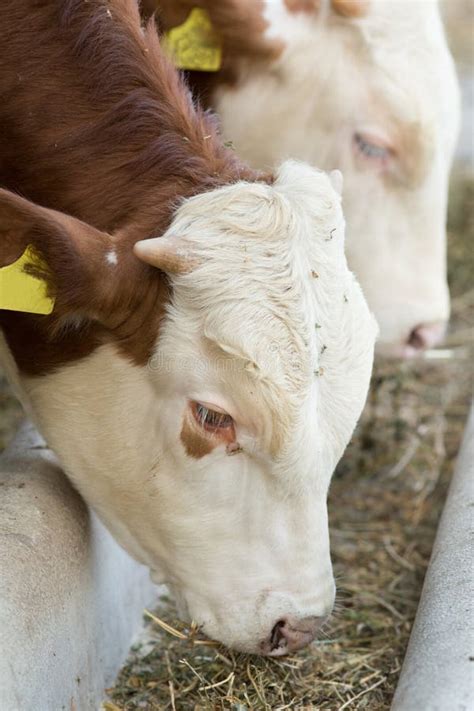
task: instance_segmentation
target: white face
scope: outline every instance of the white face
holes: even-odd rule
[[[108,345],[75,367],[33,381],[28,389],[42,428],[84,496],[91,502],[123,546],[152,569],[155,579],[169,583],[181,603],[182,612],[201,624],[206,634],[240,650],[278,655],[309,643],[334,603],[334,585],[330,560],[326,500],[329,481],[363,407],[369,383],[376,328],[360,289],[345,263],[343,221],[339,197],[326,174],[292,162],[283,166],[274,185],[241,183],[192,198],[179,209],[165,240],[179,242],[179,250],[193,265],[190,273],[172,277],[172,302],[147,369],[131,365]],[[63,405],[72,390],[83,406],[70,413]],[[97,422],[103,423],[102,442],[97,442]]]
[[[343,207],[347,222],[347,256],[381,328],[380,351],[408,357],[441,338],[449,313],[449,297],[446,279],[446,239],[445,224],[448,178],[459,121],[459,98],[456,78],[435,3],[430,0],[371,0],[367,15],[356,20],[338,16],[324,4],[319,14],[289,13],[283,0],[267,0],[268,36],[281,38],[287,46],[283,54],[272,66],[242,66],[240,82],[236,87],[219,89],[214,100],[226,137],[232,139],[239,153],[257,167],[266,167],[288,157],[302,159],[328,170],[341,168],[345,182]]]

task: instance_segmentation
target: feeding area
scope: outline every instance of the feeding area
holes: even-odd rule
[[[9,0],[0,62],[7,66],[0,122],[7,139],[0,158],[0,568],[0,691],[12,711],[202,711],[385,711],[437,711],[423,703],[404,707],[401,690],[427,683],[406,672],[420,639],[431,641],[423,620],[434,557],[460,560],[459,600],[464,600],[473,552],[443,544],[453,511],[453,485],[466,470],[466,435],[474,373],[474,93],[471,3],[466,0],[441,3],[449,50],[434,6],[413,2],[414,21],[402,53],[397,42],[408,27],[399,3],[387,23],[386,6],[376,0],[273,0],[242,14],[236,1],[180,0],[96,0],[35,3]],[[448,643],[464,649],[469,612],[443,600],[440,609],[459,609]],[[460,136],[450,172],[457,126],[457,85],[450,54],[455,60],[463,102]],[[38,38],[34,58],[21,50],[26,16]],[[332,72],[308,70],[323,56]],[[462,697],[448,679],[456,711]],[[452,596],[454,573],[443,589]],[[380,330],[372,367],[377,318]]]

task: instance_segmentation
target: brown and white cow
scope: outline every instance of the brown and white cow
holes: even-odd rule
[[[49,317],[1,310],[2,361],[26,408],[72,480],[118,540],[135,557],[150,567],[154,580],[167,582],[178,596],[183,611],[202,625],[206,634],[244,651],[277,655],[308,644],[333,606],[334,588],[329,549],[326,496],[331,474],[351,435],[367,394],[376,328],[359,287],[346,265],[340,196],[327,175],[304,164],[288,161],[267,177],[251,171],[221,144],[212,121],[192,104],[188,91],[162,53],[153,27],[143,32],[134,0],[7,0],[2,7],[0,54],[0,183],[0,241],[3,264],[12,262],[29,244],[36,255],[29,266],[30,275],[45,280],[56,307]]]
[[[435,0],[218,0],[144,0],[143,11],[158,9],[157,16],[166,31],[182,23],[194,6],[207,9],[223,47],[223,67],[219,73],[190,72],[189,79],[197,96],[219,113],[224,137],[232,140],[239,154],[254,166],[266,169],[286,158],[302,159],[326,169],[340,168],[344,175],[344,211],[347,222],[347,254],[350,268],[354,270],[381,328],[380,352],[411,357],[442,338],[449,313],[449,297],[446,278],[446,209],[448,178],[459,121],[458,86]]]

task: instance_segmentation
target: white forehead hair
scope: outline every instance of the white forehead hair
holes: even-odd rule
[[[415,119],[422,124],[437,123],[441,133],[446,135],[448,151],[453,151],[459,120],[459,92],[453,60],[449,50],[437,0],[371,0],[367,14],[349,21],[340,19],[340,24],[344,23],[358,31],[370,61],[380,77],[380,88],[396,107],[400,118],[407,120]]]
[[[332,185],[339,180],[303,162],[288,159],[279,166],[271,182],[259,181],[252,182],[240,181],[185,200],[175,215],[172,226],[166,236],[182,233],[182,229],[193,232],[193,227],[204,219],[209,234],[194,234],[193,243],[202,243],[207,247],[213,239],[221,241],[221,230],[236,233],[254,243],[254,238],[263,236],[271,240],[288,241],[295,231],[308,226],[308,219],[311,219],[312,230],[325,229],[328,221],[341,218],[341,196]],[[236,246],[234,239],[229,246]]]
[[[316,85],[329,87],[323,101],[332,105],[337,95],[350,108],[354,102],[382,99],[385,103],[385,109],[396,120],[428,131],[425,142],[436,140],[436,135],[441,136],[448,159],[453,152],[460,121],[460,96],[453,60],[448,48],[437,0],[370,0],[367,12],[359,17],[342,17],[331,10],[330,0],[322,2],[321,11],[309,17],[306,13],[287,13],[283,0],[267,0],[266,16],[270,26],[267,32],[269,38],[283,39],[287,48],[276,62],[282,72],[299,76],[297,81],[293,79],[292,92],[299,90],[300,112],[306,104],[314,111],[319,109],[319,121],[324,119],[324,107],[320,101],[312,105],[310,89],[317,70]],[[362,98],[356,91],[370,87],[375,93]],[[343,52],[338,40],[343,43]]]
[[[344,251],[344,228],[340,195],[335,191],[327,174],[295,161],[287,161],[278,169],[273,184],[240,182],[188,200],[178,212],[171,231],[189,244],[190,251],[198,266],[189,274],[175,280],[176,292],[187,314],[196,309],[205,315],[204,333],[227,352],[241,356],[265,369],[264,361],[268,362],[267,339],[278,341],[279,357],[284,343],[289,347],[284,361],[288,361],[290,350],[301,364],[315,328],[315,314],[316,302],[313,282],[325,283],[330,272],[336,282],[347,281],[348,275]],[[297,385],[298,373],[284,372],[292,381],[293,388]],[[306,382],[312,366],[307,358]],[[196,327],[203,319],[196,318]]]
[[[188,338],[204,337],[228,355],[246,364],[246,373],[257,380],[275,407],[284,400],[285,409],[301,409],[302,399],[314,391],[314,384],[325,371],[328,381],[351,368],[356,372],[361,360],[369,367],[371,358],[366,355],[373,345],[375,329],[359,288],[348,268],[344,254],[344,225],[340,197],[327,174],[296,161],[287,161],[278,169],[273,184],[240,182],[187,200],[178,211],[166,237],[178,237],[196,265],[189,274],[173,277],[173,297],[169,314],[174,322],[174,332],[186,333]],[[336,391],[341,383],[333,382]]]

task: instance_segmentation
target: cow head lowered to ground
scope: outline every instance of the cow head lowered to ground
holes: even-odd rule
[[[179,208],[165,236],[137,243],[134,252],[153,267],[144,266],[120,241],[64,215],[45,210],[3,190],[0,199],[2,234],[34,245],[49,267],[45,274],[56,296],[54,331],[79,328],[84,319],[100,323],[102,344],[86,357],[40,376],[20,376],[21,388],[35,420],[84,497],[93,505],[120,543],[151,569],[155,580],[166,581],[176,593],[184,611],[202,625],[207,634],[241,650],[277,654],[296,649],[310,641],[333,606],[334,588],[330,559],[326,499],[331,474],[346,445],[364,403],[370,376],[375,329],[361,292],[345,263],[343,224],[339,197],[326,175],[290,162],[281,168],[273,185],[237,183],[190,199]],[[172,295],[163,318],[158,320],[157,288],[161,270],[168,271]],[[139,348],[151,343],[148,362],[138,365],[128,333]]]
[[[436,1],[432,0],[230,0],[147,0],[144,6],[155,10],[165,29],[180,23],[194,5],[207,9],[224,45],[223,69],[217,74],[189,73],[196,90],[219,115],[225,137],[233,141],[238,152],[254,166],[266,168],[290,156],[327,169],[340,168],[345,177],[344,210],[347,221],[347,253],[349,264],[359,279],[381,329],[380,351],[409,357],[433,345],[442,337],[449,313],[449,298],[446,277],[446,209],[448,178],[459,121],[459,97],[453,64],[445,39]]]
[[[136,4],[129,0],[31,3],[27,0],[11,0],[4,16],[11,26],[0,44],[4,101],[0,105],[0,127],[6,137],[0,160],[1,182],[31,198],[0,190],[0,243],[4,265],[31,246],[30,276],[43,279],[56,303],[50,316],[0,311],[3,362],[27,409],[75,485],[117,539],[135,557],[150,567],[156,581],[166,581],[176,593],[184,613],[196,620],[208,635],[243,651],[278,655],[309,643],[332,608],[334,592],[329,550],[326,496],[331,474],[347,443],[362,408],[368,390],[376,328],[359,287],[345,262],[339,174],[331,176],[298,162],[285,162],[271,177],[253,173],[222,146],[212,122],[191,104],[186,88],[163,57],[153,27],[142,34]],[[44,91],[48,97],[48,122],[44,121]]]

